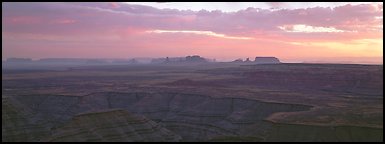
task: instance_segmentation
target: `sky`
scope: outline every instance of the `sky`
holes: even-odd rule
[[[382,63],[383,51],[383,3],[364,2],[360,3],[334,2],[302,2],[270,2],[238,3],[232,2],[210,3],[194,2],[190,3],[182,2],[151,3],[145,2],[77,3],[49,2],[37,3],[20,3],[4,2],[2,6],[2,58],[19,57],[38,59],[43,58],[108,58],[159,57],[177,57],[191,55],[196,55],[221,61],[230,61],[240,58],[244,59],[259,56],[274,56],[285,62],[323,61],[338,62],[361,62]]]

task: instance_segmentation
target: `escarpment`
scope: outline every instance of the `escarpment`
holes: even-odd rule
[[[101,111],[97,112],[85,113],[74,116],[68,123],[54,131],[51,137],[47,139],[43,139],[43,141],[92,141],[96,142],[101,141],[180,141],[181,137],[166,129],[161,126],[153,121],[143,116],[136,115],[128,112],[128,111],[120,109],[112,109],[114,110]]]
[[[14,96],[3,102],[3,111],[7,116],[2,120],[8,122],[21,123],[6,127],[6,132],[2,135],[4,141],[16,141],[16,137],[21,137],[26,141],[235,141],[239,140],[246,141],[273,141],[280,138],[289,141],[329,141],[339,140],[343,141],[358,140],[354,135],[348,133],[360,133],[363,128],[338,127],[338,132],[326,126],[296,126],[273,123],[264,119],[276,112],[295,112],[308,110],[313,106],[294,104],[265,102],[256,100],[237,98],[215,98],[203,95],[176,93],[148,93],[144,92],[130,93],[102,92],[81,96],[45,95],[36,95]],[[377,129],[365,129],[364,131],[375,134],[369,137],[375,141],[383,138],[378,135],[383,133]],[[301,133],[308,133],[314,136],[300,137]],[[12,115],[15,111],[28,110],[28,112],[22,112]],[[30,131],[25,127],[37,127]],[[326,133],[323,138],[321,133]],[[11,105],[17,104],[16,108]],[[334,137],[342,137],[337,139]]]

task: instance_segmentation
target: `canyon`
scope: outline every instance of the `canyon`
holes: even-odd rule
[[[295,64],[276,64],[242,65],[228,63],[216,64],[175,65],[169,64],[140,66],[85,66],[69,68],[65,70],[42,71],[14,70],[10,72],[3,69],[2,92],[2,141],[38,141],[42,142],[57,141],[208,141],[383,141],[383,70],[382,65]]]

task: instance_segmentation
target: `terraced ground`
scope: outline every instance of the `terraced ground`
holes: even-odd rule
[[[3,68],[2,85],[2,141],[383,141],[383,65],[347,65],[325,64],[284,64],[262,65],[240,65],[221,63],[189,66],[170,65],[104,66],[82,67],[73,67],[69,69],[52,71],[46,70],[41,71],[15,70],[8,71]]]

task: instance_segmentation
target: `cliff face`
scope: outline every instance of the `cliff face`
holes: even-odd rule
[[[236,136],[240,134],[251,134],[243,130],[245,125],[249,125],[257,123],[264,125],[266,124],[266,129],[271,125],[262,121],[263,119],[274,112],[306,110],[309,106],[289,104],[270,103],[253,100],[234,98],[212,98],[208,96],[200,95],[172,93],[96,93],[82,97],[42,95],[40,96],[16,96],[12,97],[13,101],[20,103],[19,109],[29,109],[32,115],[22,115],[27,119],[33,119],[36,121],[49,121],[43,126],[46,134],[37,137],[23,140],[32,141],[177,141],[181,140],[186,141],[202,141],[207,140],[221,136]],[[123,109],[143,116],[135,116],[121,110],[117,111],[103,112],[94,113],[110,109]],[[3,139],[14,141],[12,134],[8,129],[3,134]],[[24,126],[13,126],[14,131],[23,131]],[[262,129],[256,133],[258,134],[263,133]],[[151,131],[151,133],[141,132],[141,130],[146,131]],[[180,136],[173,135],[169,130]],[[13,110],[5,106],[8,111]],[[164,126],[166,129],[160,128],[160,125]],[[148,119],[156,121],[156,123]]]
[[[273,64],[280,63],[279,59],[275,57],[256,57],[254,61],[255,63],[260,64]]]
[[[128,93],[101,92],[79,97],[71,96],[49,95],[35,96],[31,95],[23,96],[12,96],[12,103],[7,103],[3,99],[3,116],[5,112],[7,117],[3,118],[3,141],[274,141],[278,140],[287,141],[382,141],[382,129],[346,126],[319,126],[294,124],[283,124],[271,122],[265,119],[275,113],[293,113],[310,110],[311,106],[295,104],[266,102],[239,98],[215,98],[203,95],[176,93],[148,93],[142,92]],[[15,123],[8,126],[4,127],[4,121]],[[10,107],[13,103],[18,103],[16,107]],[[22,112],[23,109],[30,112]]]
[[[76,141],[80,142],[87,141],[95,141],[93,142],[107,141],[111,142],[118,141],[124,141],[128,142],[133,141],[180,141],[181,137],[162,127],[158,124],[142,116],[136,115],[120,109],[112,110],[98,112],[86,113],[77,115],[68,123],[62,127],[55,130],[50,138],[43,140],[44,141]]]
[[[2,142],[16,142],[31,141],[35,141],[49,135],[49,127],[47,121],[41,120],[41,121],[36,119],[35,114],[23,105],[21,105],[16,101],[12,101],[7,98],[2,98]]]

